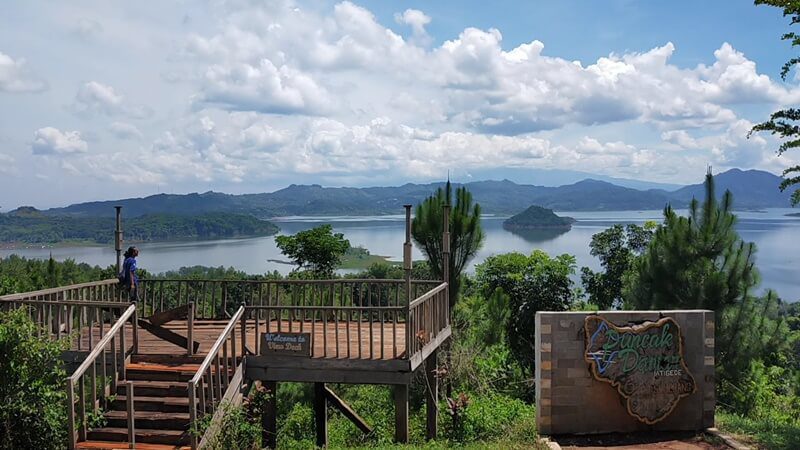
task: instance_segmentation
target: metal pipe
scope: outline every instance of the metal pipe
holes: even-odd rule
[[[116,214],[115,244],[116,258],[116,270],[117,274],[120,273],[122,265],[122,242],[123,238],[121,222],[121,212],[122,206],[115,206]]]

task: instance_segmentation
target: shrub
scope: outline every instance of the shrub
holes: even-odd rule
[[[483,396],[466,397],[465,402],[460,399],[454,399],[460,403],[466,403],[465,407],[460,405],[460,410],[457,416],[448,412],[452,409],[445,403],[440,404],[441,418],[445,436],[452,441],[461,442],[492,441],[512,436],[530,438],[535,441],[535,408],[518,399],[498,394],[491,394]],[[520,430],[520,423],[525,423],[525,431]]]
[[[46,337],[40,339],[36,325],[27,314],[26,309],[18,309],[7,313],[0,312],[0,393],[0,449],[38,448],[47,449],[63,447],[67,437],[67,421],[65,381],[66,375],[61,365],[60,355],[68,343],[64,341],[51,341]]]

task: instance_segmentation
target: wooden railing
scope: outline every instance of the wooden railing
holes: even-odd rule
[[[116,392],[118,382],[125,379],[125,365],[128,354],[136,352],[136,324],[137,318],[136,305],[130,304],[119,318],[103,336],[75,372],[66,380],[68,408],[69,449],[75,448],[78,440],[86,440],[88,427],[86,410],[87,402],[94,415],[97,415],[100,405],[98,398],[102,399],[107,396],[105,391],[108,383],[111,387],[111,392]],[[126,333],[125,326],[130,320],[135,343],[129,353],[126,343]],[[97,370],[98,363],[101,371],[99,381]],[[87,387],[91,392],[88,398],[86,392]],[[109,374],[108,367],[109,358],[111,361]],[[98,386],[103,391],[98,395]],[[78,391],[76,402],[75,393],[76,387]],[[132,422],[128,424],[131,430]],[[129,420],[134,419],[131,414]]]
[[[411,295],[407,296],[405,281],[399,280],[353,279],[319,280],[201,280],[179,279],[141,279],[139,288],[140,316],[147,317],[158,312],[169,310],[191,302],[195,303],[195,317],[199,319],[214,319],[229,318],[240,305],[253,306],[298,306],[302,307],[323,306],[399,306],[408,304],[408,299],[416,298],[440,283],[433,281],[412,281],[411,286]]]
[[[221,405],[223,398],[230,398],[234,393],[238,394],[241,383],[242,371],[239,365],[243,362],[245,351],[245,338],[246,330],[242,321],[240,346],[237,350],[236,326],[244,316],[245,307],[241,306],[234,313],[224,329],[220,334],[193,377],[188,383],[190,424],[196,426],[198,420],[209,414],[217,414]],[[193,449],[198,446],[196,429],[191,434],[191,444]],[[219,420],[213,420],[210,426],[218,425]],[[235,378],[238,382],[232,383]]]
[[[406,341],[408,346],[408,357],[411,358],[419,352],[429,343],[436,340],[440,333],[448,327],[450,323],[449,301],[447,287],[447,283],[443,282],[435,288],[429,291],[409,304],[409,322],[406,329],[407,333]]]
[[[16,301],[25,300],[48,301],[120,301],[127,302],[128,298],[125,292],[119,288],[119,281],[116,279],[105,280],[71,285],[28,292],[0,296],[0,301]]]
[[[69,350],[86,351],[91,351],[106,333],[106,328],[110,328],[120,315],[130,304],[118,302],[90,301],[58,301],[25,299],[26,300],[0,300],[0,310],[7,310],[24,308],[36,325],[38,337],[46,337],[53,340],[69,339],[70,344]],[[134,345],[138,336],[134,333]]]

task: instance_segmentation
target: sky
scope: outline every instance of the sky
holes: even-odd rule
[[[699,183],[709,165],[716,171],[757,168],[779,174],[783,168],[800,163],[800,154],[775,155],[778,143],[766,134],[747,137],[748,130],[775,110],[800,102],[800,86],[794,72],[783,82],[779,67],[794,54],[779,36],[790,29],[779,10],[742,0],[671,1],[478,1],[176,0],[132,2],[75,0],[70,2],[32,1],[5,3],[0,20],[0,212],[28,204],[41,208],[85,201],[214,190],[228,193],[271,192],[293,183],[329,186],[376,186],[452,179],[464,182],[530,171],[533,185],[540,170],[564,170],[674,184]]]

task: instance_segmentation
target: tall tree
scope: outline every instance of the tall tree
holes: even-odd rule
[[[331,224],[326,224],[311,229],[299,232],[291,236],[277,236],[275,240],[282,253],[291,259],[301,269],[307,269],[319,276],[331,277],[334,270],[341,262],[341,258],[350,247],[349,241],[343,237],[343,233],[333,233]]]
[[[450,216],[450,246],[449,269],[449,301],[451,310],[455,305],[461,283],[461,275],[468,262],[473,259],[484,242],[485,236],[480,223],[481,208],[478,203],[473,204],[472,194],[463,186],[456,190],[455,205],[452,201],[452,187],[449,179],[444,189],[438,188],[435,194],[429,197],[416,207],[412,227],[412,235],[414,240],[421,248],[427,257],[433,274],[439,279],[443,279],[443,206],[452,205]]]
[[[656,226],[655,222],[648,222],[643,226],[629,224],[624,227],[620,224],[616,224],[609,228],[592,236],[590,244],[591,254],[599,258],[603,268],[603,272],[595,272],[588,267],[582,267],[581,272],[581,278],[584,288],[589,295],[591,303],[605,310],[621,304],[622,298],[623,275],[631,268],[635,260],[646,248],[652,238],[653,231]]]
[[[782,345],[785,326],[777,313],[779,301],[773,292],[761,297],[753,295],[759,279],[755,264],[755,244],[743,242],[735,229],[736,217],[732,212],[733,199],[730,191],[726,191],[718,203],[713,178],[709,170],[705,182],[705,198],[702,204],[695,199],[691,200],[688,217],[678,216],[669,206],[664,210],[665,222],[657,229],[647,250],[636,262],[626,278],[623,293],[626,305],[638,309],[707,309],[715,311],[716,327],[716,357],[720,386],[737,385],[752,360],[762,357]]]
[[[748,135],[759,132],[767,132],[780,138],[782,142],[777,150],[778,156],[789,150],[800,147],[800,108],[786,108],[772,114],[769,120],[754,126]],[[767,5],[783,9],[783,15],[790,17],[790,26],[800,23],[800,0],[755,0],[755,5]],[[780,186],[781,191],[800,183],[800,165],[796,165],[783,170],[784,179]],[[800,63],[800,57],[791,57],[782,67],[780,75],[784,82],[794,66]],[[794,32],[788,32],[782,35],[781,40],[790,41],[792,47],[800,47],[800,35]],[[800,203],[800,189],[796,189],[792,194],[791,201],[793,205]]]

